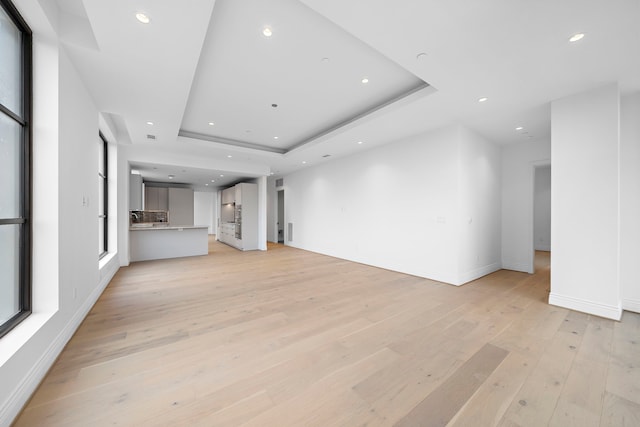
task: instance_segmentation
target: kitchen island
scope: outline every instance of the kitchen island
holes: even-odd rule
[[[206,255],[208,254],[208,226],[187,226],[165,225],[135,224],[129,228],[130,262],[160,259]]]

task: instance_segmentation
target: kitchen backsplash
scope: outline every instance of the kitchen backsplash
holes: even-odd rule
[[[147,211],[135,210],[130,212],[130,216],[131,224],[142,223],[168,223],[169,214],[168,211],[156,211],[158,210],[151,211]]]

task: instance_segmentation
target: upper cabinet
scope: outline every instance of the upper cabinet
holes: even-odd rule
[[[236,191],[235,187],[231,187],[231,188],[224,189],[222,192],[221,200],[221,204],[223,204],[223,205],[236,203]]]
[[[194,225],[194,194],[192,189],[188,188],[178,188],[170,187],[168,190],[169,220],[172,225],[182,225],[187,226]]]
[[[169,210],[169,201],[168,188],[164,187],[151,187],[147,185],[145,191],[145,210],[163,210],[165,211]]]
[[[135,174],[130,174],[129,181],[130,186],[129,197],[129,210],[142,210],[142,176]]]

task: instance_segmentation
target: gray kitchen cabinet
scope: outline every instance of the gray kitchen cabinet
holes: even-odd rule
[[[192,188],[178,188],[170,187],[168,190],[168,199],[169,221],[171,225],[191,226],[194,225],[194,194]]]
[[[147,185],[145,191],[145,210],[162,210],[166,211],[169,210],[169,203],[168,188],[164,187],[151,187]]]

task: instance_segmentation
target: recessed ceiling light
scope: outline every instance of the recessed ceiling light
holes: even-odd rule
[[[138,21],[144,24],[146,24],[150,23],[150,17],[146,14],[142,12],[137,12],[135,16]]]
[[[478,102],[483,103],[481,102],[485,102],[489,99],[486,97],[481,97],[483,98],[479,98],[478,101]]]
[[[205,186],[208,186],[210,184],[206,183]]]
[[[280,138],[278,136],[274,136],[273,139],[276,140]]]
[[[519,126],[514,129],[517,131],[523,130],[523,127],[521,126]]]
[[[359,145],[363,144],[363,141],[358,141],[357,144]]]
[[[231,158],[232,158],[232,155],[229,155],[226,157]]]
[[[307,162],[306,161],[302,161],[302,164],[306,164]]]
[[[579,33],[575,34],[569,38],[569,42],[576,42],[584,38],[585,34],[583,33]]]
[[[270,175],[274,175],[274,172],[271,172]]]
[[[155,124],[151,121],[147,121],[146,124],[150,126],[152,126]]]
[[[212,183],[216,181],[212,179],[211,181]]]
[[[427,54],[423,52],[421,53],[420,53],[416,55],[416,59],[421,60],[425,59],[427,56]]]
[[[214,126],[215,123],[213,122],[208,122],[209,127],[210,126]]]
[[[363,84],[367,84],[369,81],[370,80],[366,77],[361,80],[361,81]]]
[[[271,28],[267,26],[268,27],[264,27],[262,32],[265,37],[271,37],[273,33]]]
[[[224,177],[223,173],[222,175],[221,173],[220,177]]]
[[[176,176],[172,175],[168,175],[169,180],[170,179],[172,179]]]

